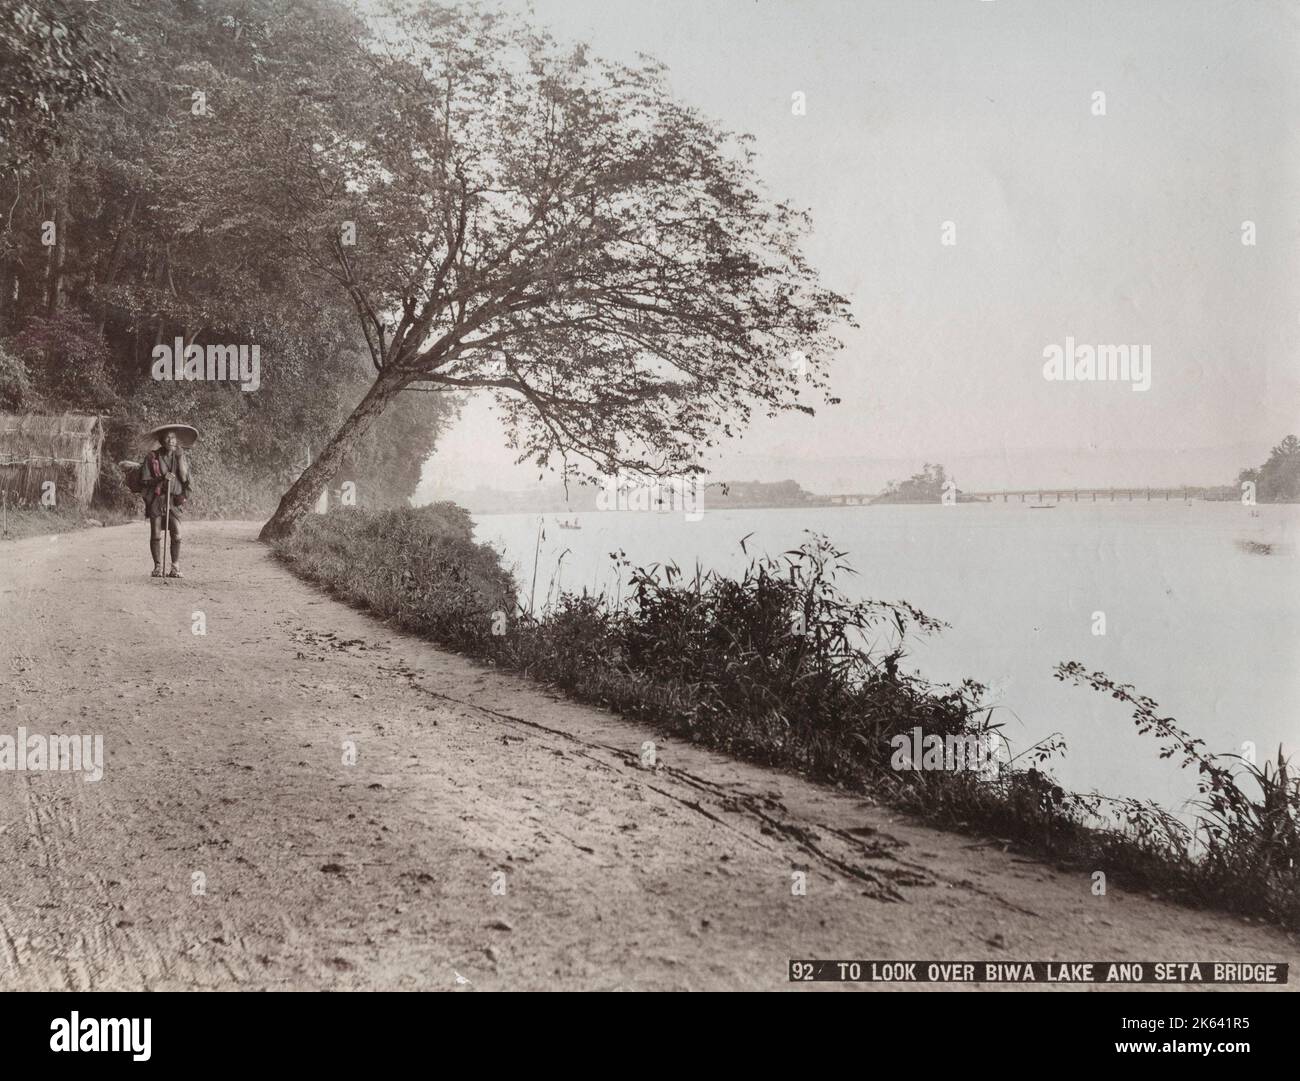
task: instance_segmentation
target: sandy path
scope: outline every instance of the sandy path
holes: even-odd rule
[[[1021,860],[968,838],[932,831],[852,797],[658,738],[659,768],[640,768],[641,743],[655,733],[439,651],[314,592],[275,563],[247,523],[190,524],[183,582],[151,581],[144,523],[4,544],[0,553],[0,731],[103,733],[106,767],[98,784],[69,773],[0,772],[0,989],[279,988],[499,989],[783,988],[789,957],[996,960],[1297,960],[1294,936],[1121,892],[1092,897],[1088,877]],[[807,896],[792,896],[792,870],[807,871]],[[207,635],[191,633],[196,611],[206,618]],[[344,741],[356,744],[356,764],[344,764]]]

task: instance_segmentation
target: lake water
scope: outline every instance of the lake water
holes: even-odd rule
[[[479,515],[476,537],[502,549],[528,599],[540,519],[546,532],[538,551],[536,589],[538,607],[551,589],[616,588],[611,552],[622,549],[635,565],[669,561],[733,574],[749,561],[738,542],[747,535],[749,554],[778,554],[804,541],[804,530],[824,533],[843,549],[859,574],[840,583],[855,598],[907,601],[952,626],[934,638],[913,640],[908,664],[928,679],[953,683],[969,675],[992,688],[1015,753],[1057,731],[1065,737],[1068,752],[1051,767],[1070,788],[1153,799],[1176,810],[1195,794],[1195,776],[1158,757],[1155,740],[1137,735],[1125,706],[1097,692],[1057,681],[1051,674],[1058,661],[1075,660],[1136,687],[1214,751],[1241,753],[1244,741],[1254,741],[1261,760],[1300,746],[1300,561],[1297,557],[1300,505],[1247,507],[1234,503],[1134,502],[1068,502],[1040,511],[1020,502],[953,506],[891,506],[769,510],[707,510],[697,523],[680,514],[621,511],[566,514],[583,528],[561,531],[557,515]],[[1097,611],[1105,615],[1105,636],[1092,633]],[[1250,548],[1250,543],[1272,545],[1269,555]]]

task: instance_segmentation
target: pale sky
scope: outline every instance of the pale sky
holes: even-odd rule
[[[760,174],[772,194],[810,208],[816,226],[807,251],[829,285],[850,297],[861,329],[848,334],[830,375],[842,405],[755,424],[711,465],[723,479],[797,479],[811,488],[871,490],[937,460],[968,489],[1038,484],[1227,483],[1300,424],[1300,135],[1300,5],[1268,0],[715,0],[533,0],[536,20],[615,59],[644,51],[667,63],[673,92],[729,128],[754,134]],[[426,471],[426,485],[524,487],[536,480],[535,467],[513,467],[496,422],[482,402],[471,404]],[[1079,343],[1151,345],[1151,388],[1137,393],[1126,383],[1048,382],[1043,376],[1043,348],[1071,336]],[[794,91],[806,93],[807,114],[791,115]],[[956,245],[940,244],[946,221],[956,224]],[[1242,244],[1244,221],[1255,223],[1256,244]],[[1105,116],[1093,115],[1095,91],[1105,93]]]

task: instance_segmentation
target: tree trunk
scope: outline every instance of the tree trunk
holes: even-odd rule
[[[103,334],[106,326],[108,307],[108,295],[114,286],[125,256],[125,242],[131,230],[139,199],[138,192],[134,197],[114,244],[103,283],[99,287],[99,315],[98,324],[99,334]]]
[[[13,318],[13,309],[15,305],[14,293],[17,276],[16,268],[11,258],[5,257],[0,260],[0,338],[6,337],[15,326],[16,322]]]
[[[394,397],[401,392],[405,384],[401,377],[380,377],[374,384],[323,450],[319,457],[307,467],[282,498],[276,512],[260,531],[259,539],[265,541],[281,539],[291,534],[302,517],[311,510],[320,493],[334,476],[345,458]]]

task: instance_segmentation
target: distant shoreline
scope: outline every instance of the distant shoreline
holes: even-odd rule
[[[859,509],[866,507],[931,506],[940,505],[935,500],[881,500],[850,503],[823,501],[781,504],[713,504],[706,499],[702,507],[704,511],[742,510]],[[1034,500],[1000,500],[980,498],[959,498],[958,504],[964,506],[1062,506],[1150,504],[1183,504],[1183,499],[1118,498],[1101,500],[1062,498],[1056,501],[1054,492],[1040,504]],[[537,507],[478,509],[458,499],[431,499],[430,503],[450,501],[465,507],[472,515],[566,515],[620,512],[570,504],[558,507]],[[1238,500],[1196,497],[1191,502],[1240,505]],[[1257,506],[1294,505],[1300,501],[1277,501]],[[654,513],[668,515],[674,513],[673,508],[665,508]]]

